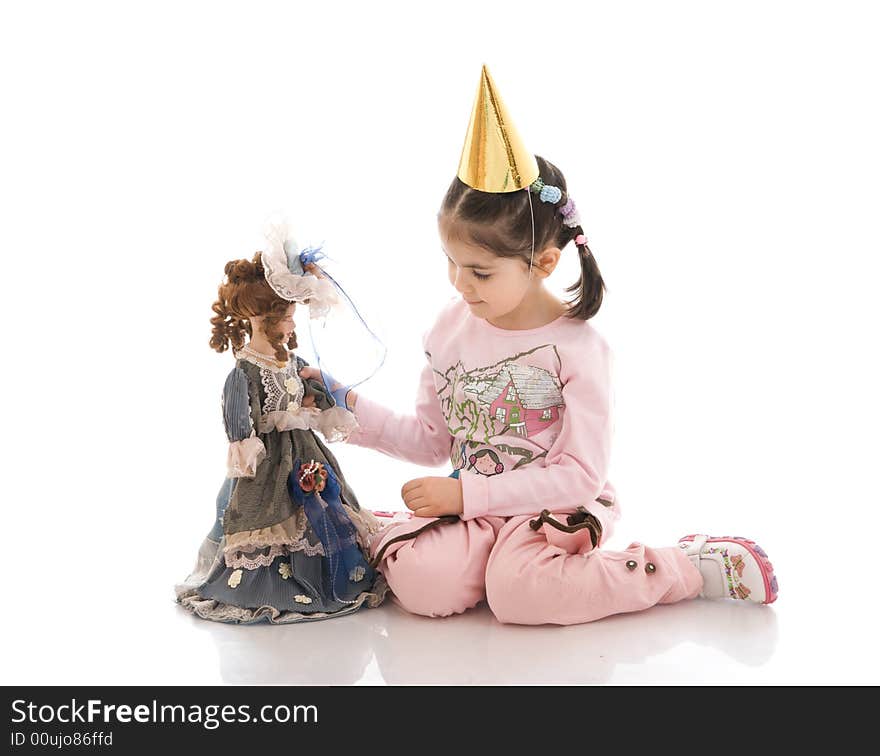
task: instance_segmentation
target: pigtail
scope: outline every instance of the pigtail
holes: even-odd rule
[[[568,317],[586,320],[592,318],[600,309],[603,299],[605,285],[597,263],[588,245],[582,228],[578,225],[570,228],[572,239],[578,254],[581,270],[581,275],[575,284],[566,288],[567,292],[575,295],[569,302]]]

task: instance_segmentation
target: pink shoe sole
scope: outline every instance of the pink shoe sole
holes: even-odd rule
[[[743,548],[751,554],[760,568],[764,584],[765,596],[764,604],[772,604],[778,598],[778,585],[773,566],[764,550],[753,541],[740,537],[709,537],[705,543],[722,542],[734,542]],[[687,541],[693,541],[697,534],[691,534],[681,538],[678,542]]]
[[[400,522],[412,519],[412,512],[404,510],[405,511],[394,511],[370,510],[375,517],[384,525],[394,522]]]

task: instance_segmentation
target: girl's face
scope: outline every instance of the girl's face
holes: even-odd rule
[[[519,257],[498,257],[485,249],[461,239],[458,234],[450,235],[448,223],[441,218],[439,226],[443,249],[448,259],[448,274],[450,282],[468,305],[473,314],[484,319],[492,319],[504,316],[516,309],[529,291],[530,283],[527,264]]]

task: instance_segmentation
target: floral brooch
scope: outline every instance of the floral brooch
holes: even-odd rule
[[[298,481],[301,489],[306,493],[319,493],[325,489],[328,476],[327,471],[323,464],[312,460],[307,463],[301,464],[298,475]]]

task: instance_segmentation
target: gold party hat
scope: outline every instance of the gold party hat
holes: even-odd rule
[[[468,128],[458,171],[458,178],[472,188],[485,192],[505,193],[527,188],[539,175],[539,169],[534,155],[525,148],[489,73],[484,64]]]

